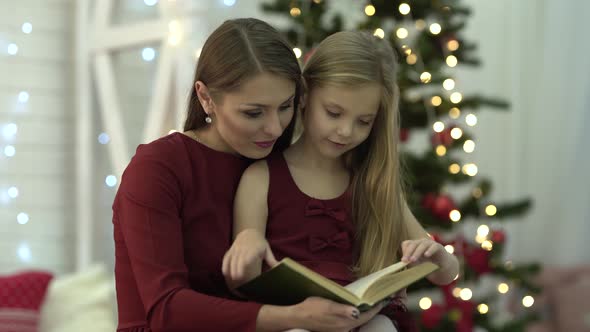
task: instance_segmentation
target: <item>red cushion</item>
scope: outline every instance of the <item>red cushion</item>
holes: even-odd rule
[[[0,276],[0,331],[5,332],[33,332],[37,331],[40,315],[40,309],[49,284],[53,276],[50,273],[38,271],[31,271],[5,276]]]

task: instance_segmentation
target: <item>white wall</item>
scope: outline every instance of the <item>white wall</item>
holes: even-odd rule
[[[590,7],[590,3],[583,0],[557,2],[548,0],[538,1],[468,1],[475,11],[468,28],[468,37],[478,42],[480,56],[485,66],[474,71],[463,72],[462,84],[483,93],[503,97],[512,103],[511,112],[481,112],[476,152],[481,172],[491,176],[497,188],[493,198],[500,200],[528,196],[533,198],[534,206],[531,212],[510,227],[508,254],[518,260],[542,260],[550,264],[590,263],[590,242],[590,178],[587,173],[590,168],[589,130],[590,124],[590,45],[588,41],[586,23]]]
[[[0,152],[0,273],[28,266],[37,266],[56,271],[63,271],[71,269],[74,231],[72,227],[73,197],[73,176],[74,116],[71,105],[72,45],[73,0],[36,1],[32,0],[15,1],[1,0],[0,5],[0,125],[4,129],[6,124],[13,123],[17,125],[18,131],[14,137],[0,137],[0,149],[11,143],[16,149],[16,154],[10,158]],[[27,213],[30,219],[25,225],[17,224],[17,215],[22,212]],[[6,191],[11,186],[17,186],[20,195],[13,199],[8,197]],[[31,97],[27,103],[18,103],[18,96],[21,91],[27,91]],[[7,46],[10,42],[18,45],[18,54],[12,55],[7,54]],[[32,23],[32,33],[26,34],[20,30],[24,22]]]

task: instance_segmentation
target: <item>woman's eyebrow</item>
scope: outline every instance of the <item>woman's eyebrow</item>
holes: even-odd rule
[[[244,104],[240,104],[240,106],[249,106],[253,107],[266,108],[270,107],[270,105],[258,103],[246,103]],[[295,96],[296,95],[293,95],[288,98],[288,99],[281,103],[281,105],[283,105],[291,102]]]

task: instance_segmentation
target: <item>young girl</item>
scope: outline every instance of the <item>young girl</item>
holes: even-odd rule
[[[409,210],[404,199],[398,153],[399,116],[397,105],[399,94],[395,80],[397,66],[392,48],[386,41],[362,32],[339,32],[325,39],[318,47],[303,70],[306,94],[302,101],[303,132],[299,140],[282,153],[273,154],[265,161],[256,162],[245,171],[241,179],[234,204],[234,243],[224,257],[222,270],[230,287],[234,287],[260,274],[263,260],[272,266],[277,258],[290,257],[336,282],[344,284],[383,268],[399,260],[413,263],[423,260],[430,260],[439,265],[440,269],[428,277],[434,284],[450,283],[458,273],[458,263],[455,257],[447,253],[441,245],[431,240]],[[392,321],[379,314],[360,331],[396,331]]]

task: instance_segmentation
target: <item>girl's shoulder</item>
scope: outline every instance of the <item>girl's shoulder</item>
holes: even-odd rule
[[[242,176],[243,179],[246,178],[254,180],[268,180],[269,174],[267,160],[263,159],[262,160],[258,160],[249,165],[244,172]]]

